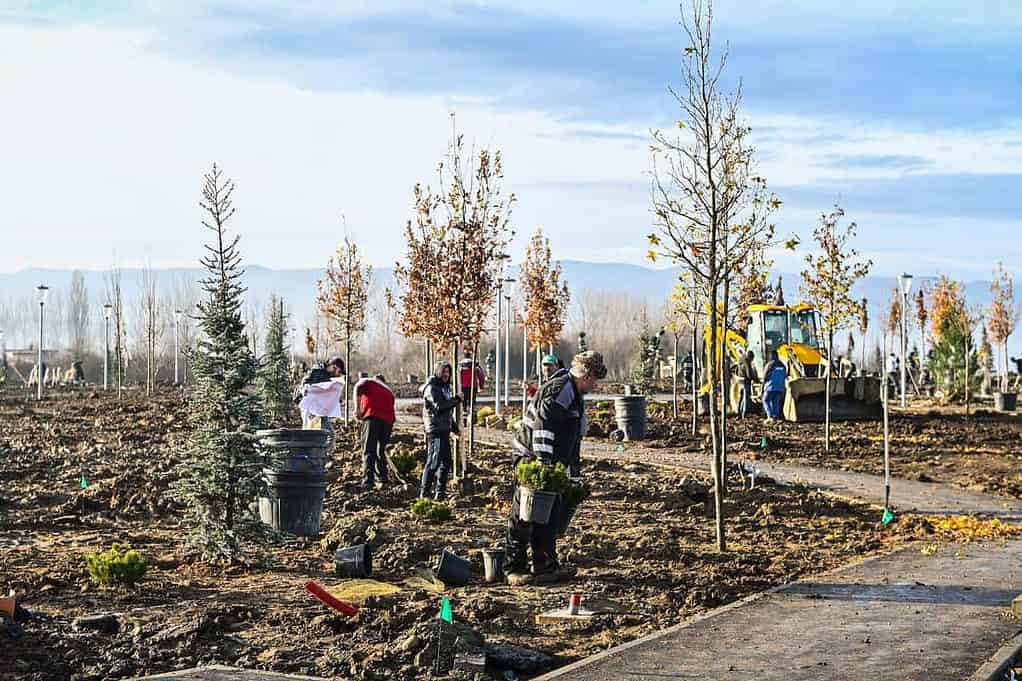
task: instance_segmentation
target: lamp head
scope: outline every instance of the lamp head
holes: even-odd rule
[[[41,304],[45,304],[48,300],[49,288],[45,285],[42,284],[36,287],[36,298],[37,302]]]
[[[913,277],[910,273],[902,273],[899,277],[899,281],[901,285],[904,294],[908,295],[911,289]]]
[[[108,303],[103,305],[104,311],[104,317],[106,320],[110,320],[112,316],[113,305]]]

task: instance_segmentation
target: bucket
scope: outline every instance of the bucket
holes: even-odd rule
[[[626,396],[615,398],[615,415],[618,428],[623,431],[625,441],[645,440],[647,416],[645,396]]]
[[[554,520],[555,528],[555,533],[557,537],[562,537],[566,534],[571,522],[577,511],[578,507],[577,505],[574,506],[564,506],[563,509]]]
[[[259,441],[259,448],[263,455],[264,466],[272,471],[291,472],[313,472],[320,473],[324,471],[330,450],[330,431],[316,429],[273,429],[257,431],[256,435]]]
[[[505,551],[502,549],[485,549],[482,553],[485,576],[485,581],[489,584],[503,580],[503,570],[505,559]]]
[[[302,536],[318,536],[320,529],[320,522],[326,488],[325,473],[308,473],[276,471],[264,468],[263,474],[267,487],[267,496],[259,499],[259,509],[261,521],[276,530]]]
[[[559,496],[557,493],[534,490],[526,487],[519,487],[519,518],[523,521],[530,522],[541,525],[549,524],[553,509]]]
[[[995,408],[999,411],[1015,411],[1017,406],[1017,393],[1011,392],[994,392],[994,400]]]
[[[338,549],[335,554],[335,572],[339,575],[351,578],[362,578],[369,577],[372,572],[371,552],[368,544],[360,544],[355,546]]]
[[[467,560],[460,557],[444,549],[439,558],[436,569],[437,578],[446,585],[454,587],[462,586],[468,583],[471,575],[471,563]]]

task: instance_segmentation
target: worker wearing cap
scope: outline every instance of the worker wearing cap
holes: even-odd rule
[[[570,370],[555,371],[530,401],[512,443],[513,469],[524,460],[536,459],[546,466],[563,464],[574,479],[580,475],[580,445],[586,430],[583,396],[595,389],[599,380],[605,378],[607,371],[600,353],[588,351],[575,356]],[[553,524],[541,525],[521,520],[519,516],[519,491],[516,486],[506,533],[507,564],[505,569],[508,583],[513,586],[529,584],[533,581],[553,581],[569,574],[559,564],[556,551],[556,531]],[[562,504],[559,500],[553,510],[553,517],[563,513]],[[527,551],[532,548],[532,569],[530,574]]]
[[[543,378],[544,382],[554,377],[557,373],[566,371],[562,362],[555,354],[549,354],[543,358],[542,362]]]

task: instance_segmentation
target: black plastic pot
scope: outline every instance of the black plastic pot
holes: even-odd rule
[[[264,458],[264,465],[268,470],[284,472],[324,472],[330,449],[330,431],[315,429],[273,429],[257,431],[260,449]]]
[[[335,570],[338,575],[351,578],[365,578],[372,574],[371,550],[367,544],[360,544],[355,546],[338,549],[335,554]]]
[[[559,496],[556,492],[549,492],[534,490],[527,487],[519,487],[519,518],[523,521],[530,522],[544,526],[550,522],[553,509]]]
[[[485,581],[489,584],[503,580],[503,569],[506,555],[504,549],[485,549],[482,553],[485,576]]]
[[[320,529],[320,523],[326,487],[325,473],[309,472],[287,472],[264,469],[263,473],[267,487],[267,496],[259,499],[259,509],[262,522],[277,530],[301,536],[318,536]]]
[[[625,440],[632,441],[645,439],[647,419],[646,400],[645,396],[627,396],[614,398],[615,415],[618,428],[623,431]]]
[[[995,408],[999,411],[1015,411],[1017,406],[1017,393],[1011,392],[994,392],[994,400]]]
[[[471,562],[460,557],[444,549],[441,554],[437,563],[436,572],[437,578],[446,585],[454,587],[462,586],[468,583],[471,575]]]
[[[571,522],[577,511],[578,505],[570,506],[564,505],[554,520],[555,527],[554,527],[556,536],[563,537],[569,528]]]

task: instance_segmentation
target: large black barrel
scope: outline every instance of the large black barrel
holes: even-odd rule
[[[318,536],[320,529],[320,523],[326,487],[325,473],[297,472],[282,472],[264,469],[263,473],[267,486],[267,496],[259,500],[260,519],[275,530],[302,536]]]
[[[329,455],[329,431],[316,429],[285,429],[260,430],[257,434],[265,468],[275,471],[298,472],[323,472]]]
[[[615,414],[618,427],[624,434],[624,439],[630,441],[641,440],[645,439],[647,418],[645,396],[625,396],[615,398]]]
[[[302,536],[319,535],[321,515],[326,487],[326,467],[329,439],[328,430],[276,429],[257,432],[265,464],[263,474],[267,489],[267,495],[259,499],[260,520],[274,529]]]
[[[1015,411],[1017,404],[1017,393],[995,392],[994,394],[995,408],[999,411]]]

